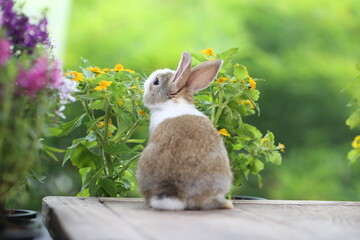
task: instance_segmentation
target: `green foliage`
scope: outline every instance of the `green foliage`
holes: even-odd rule
[[[79,196],[125,196],[134,184],[132,178],[134,171],[132,163],[137,160],[143,148],[144,139],[132,139],[133,131],[146,120],[147,114],[142,108],[141,101],[142,92],[140,88],[139,75],[130,70],[118,65],[113,69],[100,69],[91,65],[87,61],[83,61],[82,73],[74,71],[66,73],[70,78],[79,83],[76,98],[81,103],[83,108],[81,112],[77,113],[79,116],[68,122],[60,124],[61,131],[57,131],[57,136],[66,136],[82,125],[86,126],[86,135],[72,141],[72,145],[67,148],[64,158],[63,164],[70,160],[73,166],[79,169],[82,181],[82,187]],[[238,49],[231,49],[218,55],[217,58],[223,57],[225,68],[221,70],[216,81],[207,89],[200,92],[196,97],[197,106],[208,115],[215,126],[224,137],[225,144],[228,151],[235,178],[235,184],[240,184],[241,175],[253,174],[257,176],[260,188],[262,184],[260,173],[264,168],[264,161],[278,165],[282,163],[279,151],[283,151],[284,145],[275,146],[274,135],[269,131],[264,135],[255,127],[243,122],[243,118],[256,113],[259,109],[257,102],[260,93],[256,88],[256,80],[250,76],[245,66],[237,64],[232,65],[233,57]],[[192,56],[200,62],[206,61],[207,57],[197,54]]]
[[[357,0],[332,1],[324,0],[314,1],[310,0],[296,1],[231,0],[169,1],[152,0],[148,1],[100,0],[74,0],[72,4],[66,41],[65,62],[67,68],[75,68],[78,64],[78,60],[82,55],[107,67],[120,61],[135,69],[148,73],[155,69],[166,67],[175,67],[179,54],[185,50],[192,51],[209,46],[220,52],[228,48],[239,46],[236,62],[243,63],[254,76],[260,76],[268,80],[257,85],[262,94],[258,102],[261,106],[261,116],[251,115],[247,117],[246,122],[255,126],[264,133],[270,128],[276,136],[278,141],[285,142],[288,148],[281,168],[275,168],[270,163],[262,173],[264,184],[262,191],[257,190],[256,176],[249,175],[249,182],[245,182],[236,194],[260,195],[267,198],[286,199],[339,200],[360,200],[359,187],[360,175],[355,172],[347,179],[346,163],[338,172],[338,164],[345,161],[348,145],[354,134],[343,122],[350,114],[345,106],[349,99],[350,91],[339,93],[345,82],[355,75],[354,63],[359,61],[359,52],[360,6]],[[49,170],[68,176],[74,175],[74,170],[68,163],[65,170],[52,165]],[[70,136],[54,141],[55,145],[63,146],[74,136],[79,136],[81,131],[77,129]],[[48,195],[73,193],[60,192],[49,179]],[[70,119],[76,118],[77,106],[73,106],[68,113]],[[79,188],[76,177],[72,177],[74,182],[73,191]],[[351,166],[352,170],[359,170],[358,164]],[[113,6],[127,6],[124,8],[117,8]]]
[[[81,73],[76,71],[68,72],[67,75],[73,80],[78,82],[78,91],[75,96],[78,101],[82,104],[81,112],[77,113],[77,117],[68,122],[60,124],[60,131],[57,132],[57,136],[66,136],[80,126],[85,126],[87,130],[85,136],[72,140],[72,145],[68,147],[64,156],[63,164],[70,160],[73,166],[79,169],[82,181],[82,187],[79,196],[125,196],[133,184],[128,179],[134,172],[132,163],[137,160],[143,147],[144,139],[132,139],[133,133],[145,120],[147,115],[140,107],[141,103],[142,91],[140,88],[139,75],[130,69],[124,69],[122,65],[117,65],[112,69],[100,69],[91,65],[88,61],[84,60],[81,69]]]
[[[234,175],[234,185],[240,185],[242,174],[247,178],[249,173],[257,176],[259,188],[262,184],[260,172],[264,169],[264,161],[277,165],[281,164],[282,158],[279,152],[284,150],[284,144],[275,145],[275,141],[274,134],[269,131],[265,134],[261,133],[256,127],[244,122],[244,118],[260,111],[258,103],[260,93],[256,88],[257,79],[254,79],[250,76],[246,67],[239,64],[234,64],[234,57],[238,49],[234,48],[214,56],[208,56],[224,60],[224,67],[220,72],[216,81],[208,88],[202,91],[195,97],[198,107],[207,114],[215,126],[224,137],[224,140],[229,156]],[[196,53],[191,55],[200,62],[206,61],[208,59]]]
[[[355,93],[355,99],[349,104],[351,107],[355,107],[355,110],[349,117],[346,121],[346,124],[351,128],[349,129],[354,129],[360,126],[360,75],[358,75],[346,86],[346,90],[347,89],[351,88]],[[359,135],[354,138],[352,145],[353,149],[349,151],[347,157],[350,163],[355,163],[358,158],[360,158],[360,135]],[[360,64],[356,65],[358,71],[360,72]]]

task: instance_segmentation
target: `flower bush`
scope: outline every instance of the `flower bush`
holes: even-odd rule
[[[41,143],[41,137],[45,135],[49,123],[63,116],[62,111],[67,103],[74,100],[69,93],[75,90],[75,83],[63,77],[61,63],[52,57],[50,49],[50,43],[46,27],[46,17],[42,18],[38,23],[30,23],[29,18],[21,12],[16,11],[13,0],[1,0],[0,5],[0,105],[0,209],[4,208],[4,203],[16,186],[21,183],[32,168],[35,161],[38,157],[38,153],[40,146],[49,154],[54,156],[52,152],[57,150]]]
[[[133,173],[132,164],[139,156],[143,148],[144,139],[134,139],[133,134],[136,129],[140,125],[147,119],[147,115],[143,109],[142,104],[142,93],[140,81],[140,75],[129,69],[125,69],[120,63],[113,68],[107,68],[101,69],[84,60],[81,68],[81,72],[73,71],[66,73],[69,79],[77,83],[78,92],[75,94],[76,100],[80,102],[83,108],[78,117],[71,121],[60,125],[60,131],[57,136],[67,135],[84,123],[87,129],[85,136],[77,139],[73,140],[72,145],[68,147],[64,158],[64,163],[70,160],[74,166],[79,167],[79,172],[82,178],[82,186],[79,196],[124,196],[130,189],[133,184],[132,177]]]
[[[194,53],[191,55],[200,63],[208,60],[221,59],[225,62],[217,78],[210,87],[198,93],[195,98],[197,102],[197,107],[207,114],[220,134],[224,136],[224,141],[229,155],[230,161],[234,175],[234,185],[240,185],[242,174],[247,178],[249,173],[257,176],[259,187],[263,186],[260,173],[264,168],[264,162],[268,162],[280,166],[282,159],[280,152],[283,152],[285,148],[284,144],[275,145],[274,133],[268,131],[264,134],[259,131],[256,127],[244,122],[245,118],[256,113],[260,114],[259,104],[257,102],[261,93],[256,89],[257,83],[261,80],[251,77],[245,66],[237,63],[233,64],[233,56],[238,52],[237,48],[230,49],[222,53],[216,55],[213,50],[209,49],[199,51],[204,54]]]
[[[347,89],[351,88],[355,93],[355,99],[348,106],[355,107],[355,110],[349,117],[346,121],[346,124],[351,128],[349,129],[354,129],[360,126],[360,75],[357,75],[346,87]],[[347,156],[347,157],[351,164],[356,162],[357,159],[360,158],[360,135],[357,135],[354,139],[351,145],[352,146],[352,150],[350,150]],[[360,64],[357,64],[357,70],[360,71]]]
[[[144,139],[135,139],[133,132],[141,125],[148,124],[148,114],[142,104],[142,95],[141,84],[143,80],[140,75],[129,69],[125,69],[120,63],[113,68],[99,68],[84,60],[79,71],[70,71],[66,74],[68,78],[77,83],[78,91],[75,96],[82,106],[82,111],[76,118],[69,122],[61,124],[58,136],[68,135],[76,128],[82,125],[86,126],[86,135],[72,141],[72,145],[68,147],[64,159],[64,164],[69,160],[77,167],[82,178],[82,186],[79,196],[125,196],[134,184],[133,176],[135,164],[143,148]],[[260,188],[262,184],[260,172],[264,169],[264,161],[279,165],[281,161],[281,154],[286,146],[282,144],[275,145],[274,135],[269,131],[264,135],[255,127],[244,122],[245,117],[260,111],[257,102],[260,92],[255,88],[259,80],[251,77],[245,66],[238,64],[232,65],[233,57],[238,49],[231,49],[223,53],[216,55],[212,49],[201,50],[202,53],[193,53],[192,56],[198,63],[216,58],[224,61],[223,68],[220,72],[218,77],[210,87],[198,93],[195,98],[197,107],[202,111],[207,114],[224,139],[229,155],[235,178],[234,184],[239,184],[242,174],[247,177],[249,173],[257,175]]]

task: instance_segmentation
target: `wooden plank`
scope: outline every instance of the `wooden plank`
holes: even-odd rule
[[[300,234],[305,234],[309,236],[309,239],[360,239],[360,204],[352,202],[294,202],[290,204],[274,204],[270,203],[266,204],[236,204],[236,208],[244,212],[260,217],[265,221],[270,221],[275,222],[292,229],[297,229]]]
[[[48,229],[51,235],[56,239],[122,239],[126,240],[133,239],[144,239],[130,226],[129,226],[111,211],[107,208],[96,198],[57,197],[47,197],[43,199],[43,220],[44,224]]]
[[[187,239],[291,239],[337,239],[341,237],[345,239],[360,239],[360,202],[302,201],[280,201],[274,200],[234,201],[235,208],[231,210],[191,211],[172,212],[164,211],[156,211],[147,207],[141,199],[97,198],[48,197],[44,199],[44,220],[50,231],[70,239]],[[72,212],[75,207],[77,212]]]

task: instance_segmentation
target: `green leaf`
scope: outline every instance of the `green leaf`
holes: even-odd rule
[[[360,125],[360,110],[358,110],[356,111],[350,115],[350,117],[346,120],[346,124],[350,127],[350,129],[356,128],[355,127]]]
[[[243,124],[242,124],[241,128],[236,130],[236,132],[239,136],[239,139],[247,141],[258,139],[260,139],[262,136],[261,132],[255,127],[251,125],[245,123]]]
[[[105,99],[100,99],[102,100],[96,100],[89,105],[90,108],[98,110],[101,109],[103,109],[105,105],[106,101]]]
[[[250,160],[252,160],[249,166],[249,169],[252,174],[258,175],[260,171],[264,169],[264,163],[262,162],[257,158],[253,158]]]
[[[277,151],[272,151],[270,152],[266,152],[264,153],[266,161],[272,163],[276,165],[281,165],[282,161],[282,157],[280,153]]]
[[[90,167],[91,167],[95,168],[97,164],[99,164],[101,161],[102,160],[100,156],[95,154],[92,152],[82,144],[80,144],[82,143],[78,144],[70,156],[70,159],[73,165],[79,168]]]
[[[106,116],[101,116],[89,122],[85,123],[88,129],[88,131],[93,130],[94,130],[98,122],[104,119],[105,117]]]
[[[70,157],[75,150],[75,149],[81,142],[82,140],[83,142],[84,138],[79,138],[77,139],[76,139],[72,141],[72,145],[69,147],[67,149],[64,156],[63,163],[62,165],[64,166],[66,162],[70,159]]]
[[[46,150],[45,149],[45,153],[54,160],[56,161],[60,161],[59,160],[53,152]]]
[[[227,68],[231,66],[231,61],[230,61],[232,56],[237,53],[239,49],[237,48],[233,48],[229,49],[224,52],[217,55],[217,58],[222,60],[224,61],[223,68]]]
[[[204,62],[208,60],[203,56],[205,55],[198,53],[197,53],[191,53],[191,56],[201,62]]]
[[[61,132],[56,136],[65,136],[72,132],[73,130],[81,125],[82,121],[82,120],[86,115],[86,113],[83,114],[69,122],[60,124],[60,126]]]
[[[85,68],[81,67],[83,75],[86,77],[84,78],[94,78],[95,76],[95,74],[94,73],[90,71]]]
[[[104,179],[100,179],[99,184],[106,192],[109,196],[113,197],[117,197],[117,188],[114,181],[107,178],[102,178]]]
[[[45,149],[50,151],[53,152],[61,153],[65,152],[65,150],[57,148],[47,145],[44,144],[42,145],[44,149],[45,147]]]
[[[233,144],[233,149],[239,151],[237,150],[241,150],[243,147],[243,145],[239,143],[234,145]]]
[[[354,164],[356,161],[360,156],[360,151],[357,149],[353,149],[350,151],[349,152],[347,156],[347,158],[350,162],[350,164]]]
[[[56,127],[51,127],[49,128],[48,128],[46,133],[46,137],[51,137],[58,136],[62,131],[62,130]]]
[[[260,96],[260,92],[256,89],[247,89],[245,90],[244,91],[244,95],[246,95],[249,100],[253,102],[254,105],[255,103],[259,98]]]
[[[145,139],[128,139],[127,142],[130,143],[144,143],[145,141]]]
[[[78,98],[85,99],[89,100],[96,99],[104,97],[104,94],[106,94],[102,91],[95,91],[89,94],[83,94],[77,95]]]
[[[144,148],[144,146],[140,144],[137,145],[131,149],[131,152],[141,152]]]
[[[234,75],[237,79],[241,81],[242,80],[246,78],[247,78],[248,72],[245,66],[241,64],[237,64],[235,65],[234,66]]]
[[[104,149],[106,153],[113,155],[119,154],[122,153],[128,153],[132,152],[132,149],[125,145],[126,144],[116,143],[118,144],[113,144],[108,147]]]
[[[274,135],[271,131],[267,131],[267,133],[264,137],[264,138],[268,138],[270,143],[273,144],[274,144],[275,139]]]
[[[90,173],[92,168],[91,167],[87,167],[85,168],[81,168],[79,169],[79,173],[81,177],[82,183],[82,190],[86,188],[91,177],[91,174],[88,173]]]

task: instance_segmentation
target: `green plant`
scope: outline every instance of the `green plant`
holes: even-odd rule
[[[285,146],[282,144],[275,145],[275,141],[274,134],[268,130],[266,134],[261,133],[256,127],[244,122],[244,118],[248,116],[256,113],[260,114],[260,109],[257,102],[261,93],[256,88],[256,83],[264,80],[260,79],[255,79],[250,76],[246,67],[240,64],[233,65],[233,57],[238,51],[237,47],[216,55],[212,49],[200,50],[207,56],[197,53],[191,55],[200,62],[215,59],[222,59],[224,63],[218,77],[210,87],[198,93],[196,97],[197,105],[203,112],[207,114],[215,126],[224,137],[224,140],[229,156],[234,175],[234,184],[238,186],[241,182],[241,174],[247,178],[249,173],[256,175],[258,179],[258,184],[260,188],[262,184],[260,172],[264,169],[264,161],[280,166],[282,159],[280,152],[284,151]]]
[[[84,60],[80,72],[73,71],[66,73],[71,79],[78,82],[78,91],[75,96],[82,105],[83,112],[71,121],[60,125],[57,135],[62,136],[67,135],[84,123],[87,129],[86,136],[73,140],[72,145],[68,147],[64,159],[64,164],[69,160],[77,167],[82,178],[82,186],[79,196],[125,196],[133,184],[131,179],[134,172],[132,163],[137,160],[143,148],[144,139],[133,139],[132,136],[135,130],[147,120],[147,115],[142,106],[142,93],[139,74],[129,69],[124,69],[120,63],[112,69],[101,69]],[[197,107],[210,117],[212,122],[223,136],[229,155],[235,178],[234,184],[239,184],[242,173],[247,177],[249,173],[257,175],[260,188],[262,184],[260,172],[264,169],[264,161],[276,164],[281,164],[281,155],[278,151],[283,151],[285,147],[282,143],[275,147],[273,134],[269,131],[264,135],[255,127],[244,122],[243,118],[260,111],[257,102],[260,93],[256,88],[256,82],[261,80],[251,78],[245,66],[238,64],[232,65],[232,57],[238,51],[234,48],[215,56],[224,61],[223,69],[219,72],[219,76],[209,88],[202,91],[195,98]],[[194,52],[192,56],[200,62],[208,60],[209,56],[215,55],[211,48],[203,51],[207,57]]]
[[[67,135],[82,124],[86,126],[87,131],[85,136],[73,140],[71,146],[67,148],[64,158],[63,165],[69,160],[78,168],[82,179],[82,186],[79,196],[110,196],[115,197],[119,195],[124,196],[130,189],[133,183],[128,179],[133,175],[132,163],[138,158],[143,146],[144,139],[133,139],[132,136],[137,127],[143,123],[146,118],[146,113],[141,108],[142,92],[140,85],[140,75],[129,69],[124,69],[121,64],[116,65],[113,69],[101,69],[92,66],[88,61],[84,60],[81,69],[82,73],[73,71],[67,73],[68,77],[78,82],[78,91],[75,96],[82,106],[82,112],[76,118],[69,122],[61,124],[56,136],[62,136]]]
[[[53,152],[58,150],[41,143],[41,137],[45,135],[50,124],[60,117],[65,104],[72,100],[70,93],[74,90],[74,84],[62,76],[62,68],[60,62],[53,57],[50,50],[50,44],[46,27],[47,23],[45,16],[36,24],[32,23],[26,15],[14,7],[14,1],[10,0],[0,1],[0,104],[0,210],[5,209],[5,204],[16,191],[16,187],[25,182],[26,177],[30,175],[33,171],[36,160],[39,160],[39,149],[54,157]]]
[[[360,75],[357,75],[346,87],[347,89],[351,88],[355,93],[355,99],[349,104],[351,107],[355,106],[355,110],[349,117],[346,121],[346,123],[350,128],[351,129],[355,129],[355,128],[360,126]],[[356,162],[356,161],[360,156],[360,135],[357,135],[354,139],[352,143],[352,147],[353,149],[349,151],[347,157],[351,164]],[[360,64],[356,65],[358,71],[360,71]]]

